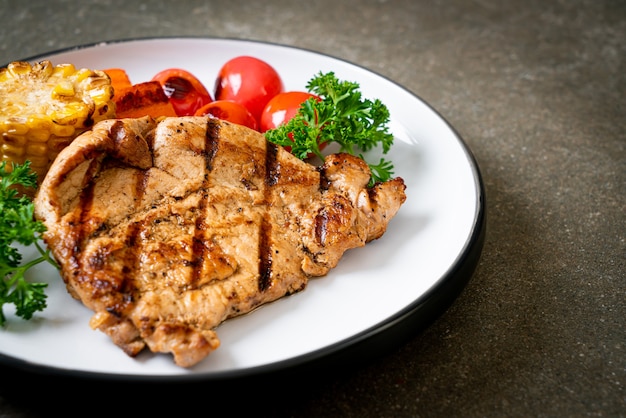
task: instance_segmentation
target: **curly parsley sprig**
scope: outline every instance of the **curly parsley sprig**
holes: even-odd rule
[[[307,83],[306,89],[321,99],[310,98],[302,104],[297,114],[285,124],[266,132],[266,137],[270,142],[291,148],[291,152],[297,157],[303,160],[314,154],[323,159],[322,150],[326,144],[335,142],[340,146],[339,152],[344,152],[364,158],[358,151],[366,152],[376,147],[382,147],[383,154],[387,153],[392,146],[394,138],[387,125],[391,116],[388,109],[379,99],[371,100],[363,98],[358,83],[339,80],[333,72],[324,73],[320,72]],[[372,175],[370,185],[378,181],[387,181],[393,174],[393,163],[382,158],[377,164],[368,162]]]
[[[44,291],[48,284],[28,282],[24,274],[32,267],[42,262],[46,261],[58,268],[48,249],[44,249],[39,243],[43,233],[46,229],[43,223],[34,219],[34,204],[29,197],[19,192],[15,186],[20,186],[24,188],[36,188],[37,174],[30,170],[30,160],[23,164],[12,164],[11,170],[7,169],[6,162],[0,163],[0,272],[2,276],[0,283],[0,326],[5,325],[6,319],[2,309],[5,304],[14,304],[16,309],[16,315],[26,320],[31,319],[34,313],[45,309],[47,296]],[[14,245],[16,242],[25,246],[35,245],[41,256],[22,265],[22,255]]]

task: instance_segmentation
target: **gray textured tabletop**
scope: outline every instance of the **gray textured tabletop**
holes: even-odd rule
[[[156,1],[0,0],[0,64],[63,48],[105,40],[181,35],[251,39],[300,47],[346,59],[397,82],[425,100],[451,123],[473,152],[482,173],[486,195],[487,231],[482,257],[470,282],[450,307],[433,324],[390,351],[354,369],[343,370],[309,379],[304,375],[286,389],[268,379],[250,387],[232,388],[225,394],[197,383],[193,395],[185,396],[170,387],[151,386],[139,391],[93,384],[76,400],[75,388],[4,370],[0,376],[0,417],[21,417],[80,414],[82,402],[89,412],[100,410],[109,414],[127,411],[226,411],[231,415],[246,412],[261,416],[439,417],[530,416],[554,417],[569,416],[608,417],[626,416],[626,31],[626,2],[617,0],[531,1],[460,0],[440,1],[367,0],[363,1]]]

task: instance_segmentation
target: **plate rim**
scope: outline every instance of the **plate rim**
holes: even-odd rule
[[[309,371],[322,367],[344,367],[370,360],[381,354],[390,350],[415,337],[443,314],[460,295],[471,279],[481,258],[486,234],[486,203],[485,188],[480,168],[474,154],[460,134],[438,110],[411,90],[386,76],[350,60],[312,49],[275,42],[244,38],[188,35],[170,35],[116,38],[60,48],[14,60],[33,62],[53,55],[118,44],[170,40],[184,40],[242,42],[276,47],[309,53],[343,62],[364,70],[393,84],[418,100],[439,118],[453,134],[469,163],[476,189],[476,204],[471,231],[455,260],[441,277],[425,292],[408,305],[387,318],[354,335],[324,347],[290,358],[266,364],[234,370],[192,373],[175,375],[158,374],[107,373],[101,372],[69,369],[31,362],[0,353],[0,366],[36,374],[103,381],[146,382],[174,383],[181,382],[217,382],[230,381],[281,373],[294,373],[300,371]],[[4,63],[0,67],[5,67],[10,63]]]

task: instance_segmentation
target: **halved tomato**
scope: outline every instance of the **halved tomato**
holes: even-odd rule
[[[229,100],[217,100],[203,106],[196,111],[195,115],[198,116],[211,115],[217,118],[248,127],[257,131],[258,126],[256,120],[248,110],[242,105],[236,102]]]
[[[167,97],[168,97],[178,116],[183,116],[194,115],[199,108],[213,101],[212,97],[204,85],[192,74],[185,70],[177,68],[170,68],[157,73],[152,79],[152,81],[158,81],[161,85]]]

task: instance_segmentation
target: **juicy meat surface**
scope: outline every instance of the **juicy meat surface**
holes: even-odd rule
[[[228,318],[246,313],[265,303],[304,289],[310,277],[326,275],[339,261],[346,250],[360,246],[383,235],[387,225],[406,199],[404,182],[400,177],[368,188],[369,169],[361,159],[345,154],[331,154],[320,168],[299,160],[281,147],[268,143],[259,132],[208,117],[171,117],[158,121],[149,118],[105,120],[67,146],[55,161],[35,197],[36,217],[46,225],[45,241],[61,267],[61,275],[70,294],[94,312],[89,326],[105,333],[131,357],[146,348],[153,352],[171,353],[177,366],[192,367],[221,344],[214,328]]]

